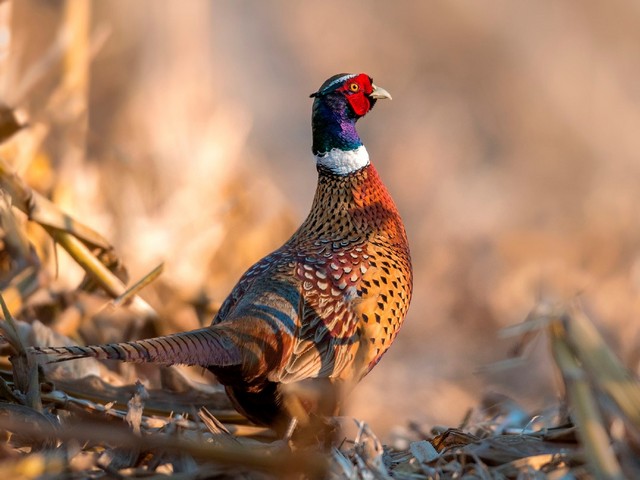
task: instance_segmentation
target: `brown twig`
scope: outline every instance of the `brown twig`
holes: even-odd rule
[[[180,453],[185,453],[203,461],[210,461],[223,466],[256,469],[277,474],[298,473],[303,472],[311,478],[322,478],[327,467],[327,462],[325,456],[315,453],[306,453],[294,454],[285,450],[276,450],[272,448],[250,448],[231,445],[217,446],[204,442],[198,442],[157,434],[145,435],[142,439],[125,427],[97,423],[92,424],[85,421],[80,425],[65,426],[57,430],[56,435],[60,441],[80,440],[101,445],[116,445],[121,448],[138,448],[142,445],[145,450],[151,451],[156,450]],[[43,434],[39,429],[17,422],[10,418],[0,418],[0,429],[14,431],[19,428],[22,434],[38,437]]]

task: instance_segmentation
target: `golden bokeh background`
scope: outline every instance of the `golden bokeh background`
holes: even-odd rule
[[[42,134],[30,162],[13,166],[37,189],[112,241],[134,280],[165,260],[162,279],[141,294],[161,315],[163,332],[196,327],[199,320],[191,305],[202,296],[220,303],[246,267],[284,242],[306,215],[314,192],[316,175],[310,148],[310,94],[330,75],[341,72],[366,72],[393,95],[393,102],[380,102],[358,129],[403,216],[411,243],[415,274],[414,300],[404,327],[389,353],[352,396],[348,412],[367,421],[383,436],[408,421],[455,426],[486,392],[497,391],[535,408],[551,404],[559,393],[543,340],[532,344],[525,361],[507,370],[484,368],[506,357],[515,340],[499,339],[500,328],[520,322],[538,300],[567,301],[579,297],[624,362],[639,370],[640,316],[640,6],[630,0],[536,1],[523,0],[399,2],[368,0],[305,2],[294,1],[115,0],[86,2],[90,19],[87,45],[92,59],[80,105],[58,109],[52,98],[64,73],[64,52],[73,47],[65,39],[63,2],[24,0],[6,3],[2,35],[0,99],[25,113],[31,127],[21,135]],[[74,288],[83,275],[61,252],[56,289]],[[116,329],[107,340],[121,340]]]

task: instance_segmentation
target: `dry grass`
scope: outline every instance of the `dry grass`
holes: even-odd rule
[[[174,478],[298,475],[361,478],[640,478],[640,414],[638,328],[637,134],[638,107],[633,92],[638,49],[635,7],[619,1],[604,13],[596,1],[575,10],[540,2],[526,6],[505,2],[500,9],[445,2],[396,8],[379,2],[352,20],[351,48],[331,37],[319,43],[313,22],[328,23],[343,6],[329,1],[323,9],[278,1],[270,8],[242,3],[168,2],[39,2],[0,2],[0,289],[10,315],[5,311],[0,410],[0,472],[11,478],[135,478],[173,474]],[[277,101],[305,97],[321,79],[341,69],[336,62],[369,71],[394,94],[393,107],[362,123],[367,143],[392,191],[405,217],[416,261],[416,298],[399,344],[357,391],[351,411],[368,422],[343,419],[345,441],[336,450],[288,449],[268,431],[248,424],[234,412],[214,379],[195,369],[170,369],[80,361],[39,370],[22,355],[6,361],[26,344],[101,343],[187,330],[208,323],[229,288],[247,266],[284,240],[304,214],[314,184],[310,161],[299,162],[308,142],[306,103]],[[470,379],[474,366],[504,358],[509,345],[496,343],[497,330],[522,318],[536,304],[524,323],[505,330],[505,335],[522,337],[516,356]],[[299,68],[285,75],[282,57]],[[437,422],[457,428],[431,428]],[[574,300],[581,291],[585,308]],[[375,32],[377,49],[368,48]]]

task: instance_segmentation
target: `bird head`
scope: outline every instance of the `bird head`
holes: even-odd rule
[[[327,154],[333,151],[340,158],[345,157],[339,152],[347,152],[349,158],[353,157],[352,151],[360,153],[360,159],[353,164],[356,166],[368,164],[368,157],[357,132],[355,126],[357,120],[367,114],[379,99],[391,99],[391,95],[384,89],[375,85],[371,77],[363,73],[359,74],[342,74],[334,75],[323,83],[319,90],[311,95],[314,100],[312,115],[313,145],[312,149],[314,155],[322,157],[321,164],[331,167],[331,158],[326,158]],[[351,171],[353,165],[346,167],[339,166],[333,171]]]
[[[348,107],[347,113],[349,117],[357,119],[363,116],[371,110],[378,99],[392,99],[391,95],[384,89],[373,84],[373,79],[366,74],[347,74],[343,73],[332,76],[324,82],[317,92],[311,94],[310,96],[315,99],[314,104],[327,103],[331,104],[337,107],[344,105]]]

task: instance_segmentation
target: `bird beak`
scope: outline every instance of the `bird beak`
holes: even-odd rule
[[[391,100],[392,98],[390,94],[384,89],[375,85],[376,84],[372,84],[373,90],[369,96],[377,100],[382,99],[387,99]]]

